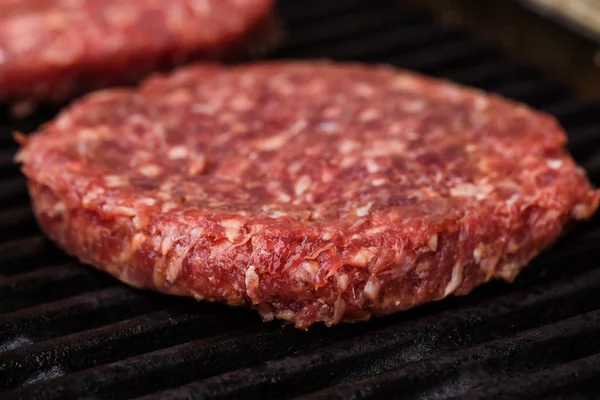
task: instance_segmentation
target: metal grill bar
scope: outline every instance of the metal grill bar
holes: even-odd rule
[[[432,396],[436,393],[443,393],[447,398],[463,394],[466,387],[490,380],[508,370],[523,374],[529,373],[556,363],[562,363],[600,351],[600,341],[595,340],[600,327],[600,311],[594,311],[539,328],[524,332],[509,338],[503,338],[474,347],[446,353],[442,353],[434,358],[418,362],[408,363],[393,371],[355,382],[342,384],[302,398],[309,399],[364,398],[386,398],[400,392],[405,399],[414,399]],[[563,345],[566,340],[571,344],[567,347]]]
[[[43,340],[94,327],[114,321],[124,319],[139,313],[166,306],[167,301],[155,301],[131,289],[119,286],[96,292],[92,292],[4,314],[0,316],[0,347],[4,350],[20,347],[24,337],[29,342]]]
[[[96,274],[92,274],[86,269],[76,264],[62,264],[64,265],[53,266],[37,269],[31,272],[24,273],[0,279],[0,312],[5,313],[70,296],[73,296],[82,292],[95,290],[112,283],[112,281]]]
[[[577,399],[594,399],[600,391],[600,381],[598,377],[600,373],[600,355],[593,355],[568,363],[546,369],[533,374],[527,375],[526,379],[519,377],[500,381],[487,387],[474,390],[455,399],[457,400],[534,400],[538,399],[542,400]]]
[[[202,397],[228,397],[251,398],[259,392],[262,396],[273,396],[285,389],[286,393],[297,395],[338,381],[358,379],[377,374],[414,360],[421,360],[448,348],[465,347],[492,339],[491,335],[505,335],[565,318],[582,311],[579,304],[587,304],[590,310],[600,306],[600,299],[590,302],[600,287],[600,271],[575,278],[567,283],[552,284],[533,292],[529,290],[504,296],[470,308],[449,311],[419,319],[411,323],[402,323],[383,330],[364,334],[360,341],[351,340],[338,343],[303,354],[296,355],[267,363],[263,366],[228,373],[166,392],[164,396],[171,399],[188,398],[192,395]]]
[[[99,367],[71,374],[64,377],[37,383],[12,392],[10,396],[52,399],[79,397],[89,393],[94,393],[98,396],[116,398],[127,398],[151,391],[158,390],[166,384],[174,385],[183,383],[198,375],[211,375],[242,366],[255,364],[299,350],[324,344],[333,338],[315,330],[307,333],[292,329],[282,329],[274,324],[266,326],[254,326],[244,329],[243,334],[234,332],[201,340],[197,340]],[[135,385],[143,380],[144,385]]]
[[[206,334],[214,335],[224,330],[240,329],[242,325],[257,320],[247,313],[240,313],[239,318],[231,319],[221,319],[216,313],[204,314],[194,311],[182,312],[181,308],[176,308],[140,316],[120,322],[49,340],[33,345],[6,352],[0,356],[0,364],[4,366],[4,372],[10,378],[3,383],[4,388],[14,388],[32,380],[41,371],[49,371],[53,368],[57,368],[64,373],[71,371],[77,371],[113,362],[139,354],[146,353],[162,348],[173,346],[196,339]]]

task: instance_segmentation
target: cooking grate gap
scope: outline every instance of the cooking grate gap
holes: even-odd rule
[[[286,17],[285,22],[290,25],[316,21],[337,16],[350,11],[360,12],[386,6],[389,7],[392,0],[372,0],[368,3],[362,0],[326,1],[305,0],[302,2],[278,1],[278,8],[279,12]],[[411,11],[416,15],[423,13],[415,10]]]
[[[597,133],[600,132],[600,122],[597,124],[584,125],[577,128],[573,128],[568,131],[569,136],[568,147],[569,149],[575,157],[581,160],[590,155],[594,154],[600,146],[600,135]]]
[[[450,69],[445,72],[445,78],[464,84],[475,86],[486,89],[497,86],[515,79],[527,79],[536,78],[538,74],[526,68],[515,65],[505,61],[496,61],[482,60],[476,64],[462,65],[454,69]]]
[[[149,296],[129,288],[117,286],[39,305],[0,315],[0,350],[8,350],[43,340],[61,336],[81,330],[89,329],[109,323],[132,317],[139,314],[169,306],[169,298],[165,299]]]
[[[0,247],[2,242],[21,237],[26,235],[30,236],[39,233],[31,207],[28,204],[0,210]]]
[[[295,58],[328,58],[336,60],[349,61],[356,59],[357,54],[363,59],[384,55],[397,54],[426,46],[448,41],[460,42],[463,33],[448,32],[441,29],[431,30],[429,25],[417,26],[400,27],[395,31],[371,32],[349,38],[345,37],[341,39],[322,43],[316,43],[310,47],[298,48],[288,52],[285,47],[272,58],[290,57]],[[380,60],[375,61],[384,62]]]
[[[0,315],[10,312],[40,304],[74,296],[81,293],[99,289],[116,284],[116,280],[82,267],[78,264],[73,263],[40,268],[32,271],[3,278],[0,278]]]
[[[18,166],[13,162],[13,158],[17,148],[12,146],[4,146],[0,148],[0,176],[5,177],[11,174],[15,174],[18,170]]]
[[[571,97],[569,97],[563,102],[544,110],[557,117],[567,130],[576,128],[583,125],[595,124],[600,126],[600,102],[590,101],[578,101]]]
[[[0,182],[0,207],[7,207],[19,204],[22,204],[27,201],[27,196],[26,183],[23,177],[16,175],[9,175],[8,177],[4,177]]]
[[[591,356],[550,368],[527,376],[501,380],[484,387],[475,389],[455,399],[458,400],[482,400],[486,399],[503,400],[540,400],[577,399],[594,399],[600,391],[600,381],[598,377],[600,373],[600,353]]]
[[[37,235],[16,240],[0,243],[0,277],[31,270],[47,264],[43,264],[53,260],[67,257],[55,247],[47,240],[41,236]]]
[[[394,33],[398,34],[398,27],[402,27],[402,31],[407,32],[412,31],[418,34],[420,28],[427,22],[420,18],[414,18],[414,16],[395,13],[391,13],[385,7],[361,12],[355,12],[348,14],[341,14],[329,19],[310,24],[302,24],[292,29],[288,39],[282,46],[282,51],[290,52],[295,50],[306,49],[312,46],[323,46],[341,39],[346,39],[349,35],[360,37],[366,33],[375,34],[384,34],[395,28]]]

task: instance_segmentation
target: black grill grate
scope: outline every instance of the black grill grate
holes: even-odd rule
[[[29,131],[52,116],[55,110],[44,110],[22,124],[3,119],[0,126],[0,398],[129,398],[143,396],[166,398],[345,398],[502,399],[597,398],[600,388],[600,287],[599,218],[579,227],[549,252],[541,256],[512,286],[494,282],[463,298],[454,298],[367,323],[326,328],[317,326],[304,333],[277,323],[263,324],[253,312],[136,291],[65,256],[41,236],[27,203],[24,180],[10,160],[16,148],[9,136],[14,129]],[[570,133],[570,148],[579,162],[585,165],[596,184],[600,183],[600,105],[577,101],[566,87],[544,79],[537,71],[515,64],[487,44],[478,42],[463,31],[440,28],[428,14],[391,0],[281,1],[280,10],[289,37],[274,58],[327,58],[389,63],[492,90],[555,114]]]

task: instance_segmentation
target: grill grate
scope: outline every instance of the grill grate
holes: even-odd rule
[[[305,333],[277,323],[263,324],[253,312],[136,291],[67,257],[41,236],[28,205],[24,180],[10,160],[16,148],[10,137],[13,130],[30,131],[57,111],[48,109],[19,124],[4,116],[0,126],[0,396],[22,399],[80,397],[109,398],[267,398],[390,398],[402,393],[402,398],[522,399],[594,398],[600,389],[600,274],[597,244],[600,240],[600,217],[578,228],[551,250],[536,260],[513,285],[491,283],[466,297],[454,298],[367,323],[326,328],[317,325]],[[597,185],[600,181],[600,104],[575,100],[567,87],[544,79],[537,71],[515,64],[487,44],[479,42],[460,30],[440,28],[427,13],[407,7],[397,0],[280,1],[280,12],[288,30],[288,39],[273,58],[326,58],[390,63],[500,93],[557,115],[570,134],[570,149]]]

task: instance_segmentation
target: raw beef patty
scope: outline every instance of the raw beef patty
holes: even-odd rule
[[[557,239],[566,223],[589,218],[598,206],[599,194],[564,149],[565,135],[554,118],[496,96],[391,68],[321,62],[283,63],[234,66],[198,65],[146,80],[138,89],[104,90],[79,100],[27,141],[18,157],[28,181],[35,211],[46,233],[70,254],[134,286],[172,294],[253,307],[267,320],[277,317],[294,322],[300,329],[322,320],[328,325],[397,312],[453,294],[465,295],[478,285],[495,278],[511,281],[533,257]]]
[[[150,71],[169,67],[191,58],[223,58],[239,51],[268,24],[274,0],[0,0],[0,101],[9,103],[44,102],[63,101],[85,90],[119,84],[133,83]]]

